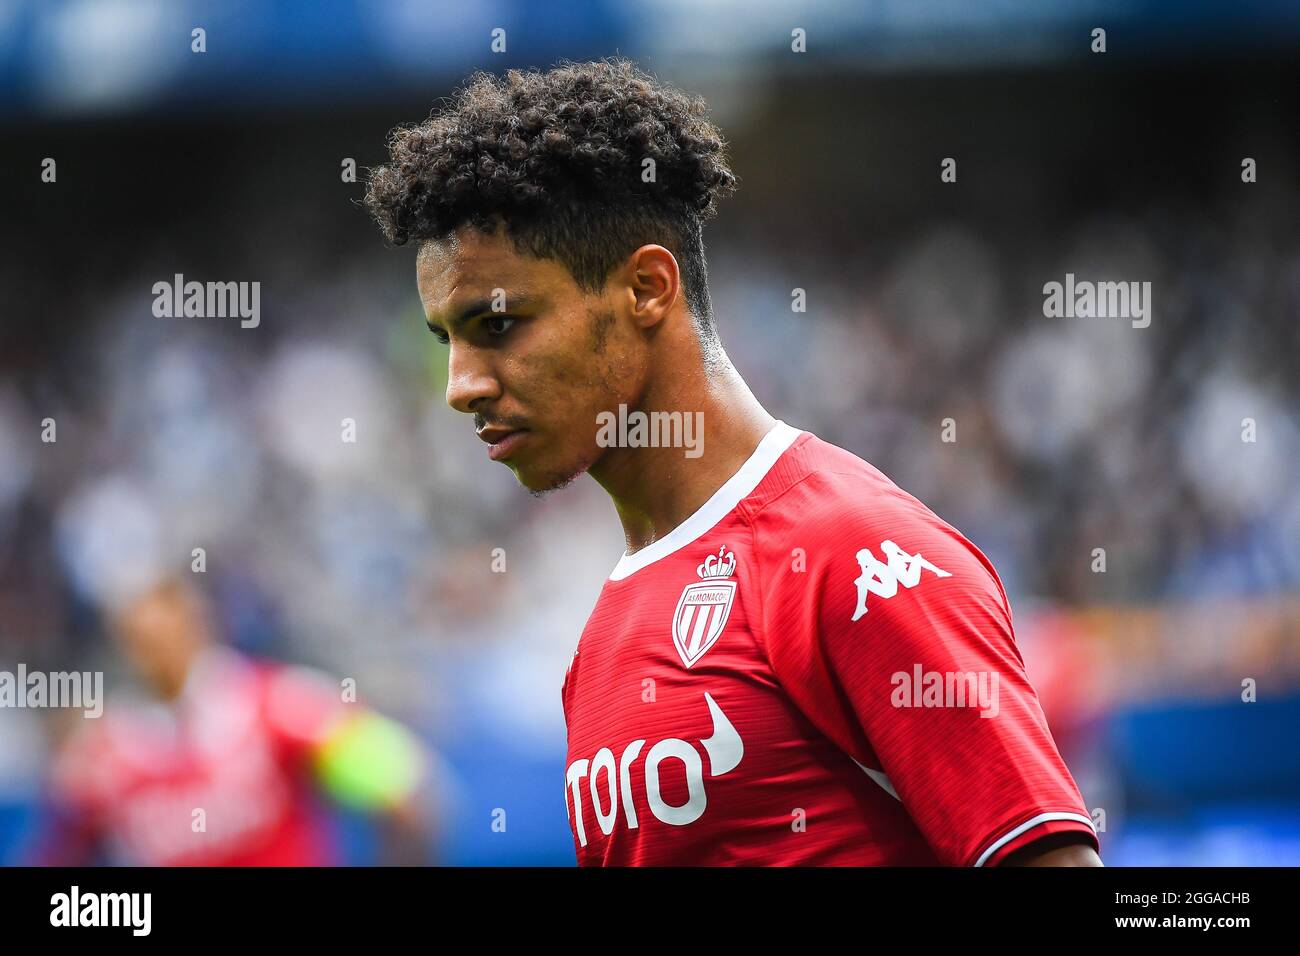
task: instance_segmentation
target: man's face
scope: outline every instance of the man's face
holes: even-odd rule
[[[563,486],[593,466],[605,451],[596,442],[599,412],[616,410],[621,402],[635,408],[646,376],[646,346],[636,327],[625,315],[626,302],[612,282],[598,294],[582,291],[562,263],[519,254],[502,229],[489,236],[466,226],[447,241],[426,241],[417,258],[417,282],[427,321],[437,337],[449,345],[447,400],[452,409],[473,415],[477,432],[487,443],[488,456],[509,466],[523,485],[536,495]]]
[[[196,600],[181,589],[163,586],[136,599],[113,615],[114,630],[123,651],[134,668],[158,691],[168,698],[176,694],[183,685],[195,656],[208,641],[207,626]]]

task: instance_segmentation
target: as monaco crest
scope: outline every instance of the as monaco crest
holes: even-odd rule
[[[735,555],[726,551],[723,545],[717,555],[710,555],[695,569],[703,581],[686,586],[677,605],[673,621],[673,638],[677,650],[686,667],[690,668],[709,650],[722,634],[731,610],[737,585],[735,581],[729,580],[736,567]]]

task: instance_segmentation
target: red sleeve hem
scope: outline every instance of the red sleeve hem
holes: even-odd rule
[[[1099,842],[1091,823],[1085,816],[1075,811],[1038,813],[1017,825],[1009,825],[999,830],[999,835],[982,848],[976,858],[969,862],[974,866],[995,866],[1013,852],[1048,835],[1065,832],[1077,832],[1086,836],[1094,849],[1100,852]]]

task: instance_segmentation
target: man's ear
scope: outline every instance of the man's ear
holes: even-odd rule
[[[624,267],[628,301],[632,316],[642,328],[650,328],[662,322],[675,306],[681,291],[680,269],[675,258],[669,250],[659,244],[648,244],[640,247],[630,256]]]

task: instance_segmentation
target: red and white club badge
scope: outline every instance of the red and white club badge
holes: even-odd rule
[[[675,646],[685,666],[690,669],[709,650],[722,634],[733,604],[737,583],[729,579],[736,568],[736,557],[722,546],[717,555],[710,555],[695,569],[703,581],[685,586],[673,617],[673,637]]]

